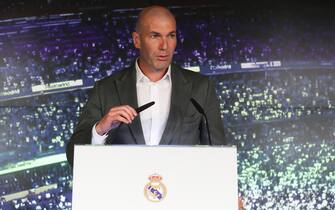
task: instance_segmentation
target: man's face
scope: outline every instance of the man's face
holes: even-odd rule
[[[139,49],[140,53],[140,66],[142,70],[149,71],[165,71],[171,63],[177,41],[176,38],[176,24],[174,18],[169,16],[154,16],[152,17],[146,17],[144,20],[140,30],[133,33],[133,39],[135,47]]]

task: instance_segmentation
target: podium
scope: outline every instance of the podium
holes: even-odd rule
[[[79,210],[90,209],[119,210],[202,210],[206,209],[213,210],[234,210],[238,209],[237,158],[236,147],[216,146],[141,146],[135,145],[119,146],[102,146],[80,145],[75,147],[73,179],[73,189],[72,210]]]

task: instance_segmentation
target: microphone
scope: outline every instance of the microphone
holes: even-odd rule
[[[212,145],[212,143],[209,127],[208,120],[203,108],[201,106],[194,98],[191,98],[190,101],[191,101],[193,105],[199,113],[203,115],[205,119],[207,132],[208,134],[209,145]]]
[[[135,108],[135,110],[138,114],[148,108],[155,104],[155,102],[153,101],[151,102],[150,102],[141,106],[137,108]]]

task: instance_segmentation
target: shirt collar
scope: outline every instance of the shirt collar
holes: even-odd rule
[[[151,82],[149,78],[145,75],[143,73],[138,64],[138,58],[137,58],[135,63],[136,73],[136,81],[137,83],[142,82]],[[168,70],[164,76],[163,76],[161,80],[157,81],[158,82],[165,80],[169,82],[171,85],[171,65],[169,65]]]

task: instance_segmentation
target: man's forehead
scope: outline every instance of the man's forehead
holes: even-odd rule
[[[151,19],[151,20],[144,23],[141,27],[141,32],[144,33],[152,33],[165,35],[173,33],[176,33],[176,23],[170,20],[161,20]]]
[[[145,9],[140,13],[137,24],[136,25],[136,30],[138,30],[143,27],[147,27],[152,28],[160,27],[163,25],[168,26],[171,30],[171,27],[176,28],[176,22],[174,17],[172,13],[167,9],[163,7],[158,6],[154,6]]]
[[[171,25],[175,25],[175,20],[173,16],[161,15],[155,14],[157,15],[151,15],[144,18],[142,23],[145,25],[147,24],[151,26]]]

